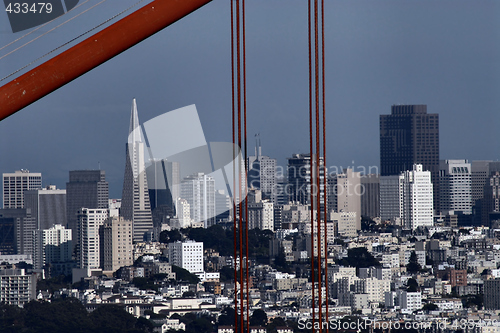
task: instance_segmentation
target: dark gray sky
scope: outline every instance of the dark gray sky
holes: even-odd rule
[[[379,114],[389,114],[391,104],[427,104],[429,113],[440,113],[440,158],[490,159],[497,160],[500,154],[499,126],[500,122],[500,1],[492,0],[327,0],[326,24],[327,166],[379,166]],[[195,103],[208,141],[231,141],[230,9],[228,0],[215,0],[198,11],[14,115],[0,122],[0,172],[10,172],[23,168],[42,173],[45,186],[50,183],[65,188],[69,170],[102,168],[106,171],[112,197],[120,197],[125,163],[125,150],[132,98],[137,98],[140,122],[144,122],[165,112]],[[308,97],[307,0],[247,0],[247,83],[250,146],[253,152],[253,134],[260,132],[264,154],[275,157],[282,166],[291,154],[308,151]],[[72,27],[52,32],[43,37],[44,43],[30,46],[40,56],[59,42],[71,39],[77,30],[87,28],[119,11],[110,0],[100,9],[88,12],[82,23],[76,19]],[[33,59],[33,52],[22,49],[13,55],[0,60],[1,78]],[[4,45],[24,33],[11,34],[3,12],[0,16],[0,44]],[[135,1],[119,0],[126,7]],[[44,28],[32,35],[39,35],[49,28]],[[0,57],[9,50],[0,50]],[[58,20],[62,23],[68,14]]]

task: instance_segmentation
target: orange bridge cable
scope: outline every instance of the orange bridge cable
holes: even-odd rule
[[[241,177],[242,167],[241,158],[238,158],[238,181],[239,187],[238,191],[239,195],[239,207],[238,211],[239,215],[239,249],[240,267],[239,265],[240,277],[240,329],[241,333],[244,331],[244,315],[243,274],[243,229],[242,198],[242,186]],[[238,130],[238,145],[241,151],[242,143],[242,134],[241,128],[242,124],[241,103],[241,54],[241,37],[240,6],[240,0],[236,0],[236,17],[237,61],[237,108],[238,116],[237,114]]]
[[[249,320],[250,316],[249,311],[250,302],[249,301],[249,271],[248,232],[249,234],[248,205],[247,195],[248,193],[248,160],[247,137],[247,105],[246,82],[246,19],[245,6],[246,8],[245,0],[242,0],[242,28],[243,36],[242,34],[243,42],[243,99],[244,121],[244,135],[245,157],[244,161],[245,173],[245,236],[246,240],[245,241],[246,257],[245,261],[246,265],[245,267],[246,275],[246,308],[247,328],[247,332],[249,332]]]
[[[318,280],[318,308],[319,332],[322,333],[322,299],[321,258],[321,238],[320,199],[319,187],[320,183],[319,167],[320,141],[319,107],[320,109],[319,100],[320,89],[319,84],[319,57],[318,32],[319,28],[318,15],[318,0],[314,0],[314,30],[315,46],[314,50],[315,62],[315,134],[315,141],[316,145],[315,150],[316,153],[315,158],[315,181],[316,189],[315,191],[317,223],[317,254]]]
[[[309,70],[309,142],[310,158],[309,162],[310,166],[310,182],[309,186],[310,190],[310,202],[311,246],[311,280],[312,284],[311,297],[312,319],[312,332],[314,333],[316,329],[314,324],[316,320],[315,309],[315,285],[314,262],[314,221],[313,206],[314,204],[312,188],[312,174],[313,142],[312,144],[313,139],[312,114],[313,110],[312,95],[312,43],[311,36],[312,38],[311,25],[311,9],[312,5],[311,0],[308,0],[308,28]]]
[[[233,194],[232,192],[233,200],[233,239],[234,255],[233,259],[234,279],[234,300],[235,322],[234,328],[236,333],[238,326],[238,303],[237,305],[238,296],[237,259],[237,246],[236,242],[237,238],[237,219],[236,186],[236,166],[233,162]],[[232,83],[232,131],[233,153],[233,161],[240,155],[236,153],[235,115],[235,88],[234,43],[234,15],[233,0],[229,0],[231,7],[231,61]]]
[[[329,322],[329,291],[328,268],[328,246],[327,211],[328,194],[327,187],[326,152],[326,108],[325,103],[326,99],[325,92],[325,25],[325,2],[322,0],[321,5],[321,31],[322,41],[321,45],[322,51],[322,107],[323,115],[322,119],[323,127],[322,131],[323,135],[323,183],[324,195],[323,199],[324,223],[324,227],[325,241],[324,245],[325,251],[325,281],[326,303],[326,321]],[[330,330],[327,324],[327,332]]]

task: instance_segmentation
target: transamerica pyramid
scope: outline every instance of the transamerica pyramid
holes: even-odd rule
[[[134,98],[132,105],[129,134],[126,146],[126,161],[121,208],[121,214],[124,218],[133,222],[133,238],[134,242],[142,242],[144,239],[144,234],[153,229],[153,225],[145,166],[145,144],[143,140],[142,133],[139,123],[136,100]]]

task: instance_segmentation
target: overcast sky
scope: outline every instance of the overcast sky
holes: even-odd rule
[[[379,114],[389,114],[392,104],[427,104],[429,113],[440,113],[440,159],[500,159],[500,1],[494,0],[327,0],[326,21],[327,166],[379,166]],[[70,170],[103,168],[106,172],[112,198],[121,197],[125,158],[125,151],[132,99],[137,98],[140,122],[144,122],[165,112],[196,103],[207,141],[231,141],[230,9],[228,0],[215,0],[209,4],[166,29],[14,115],[0,122],[0,172],[11,172],[22,168],[42,173],[44,185],[53,184],[64,189]],[[247,63],[248,129],[250,144],[253,152],[255,133],[260,133],[264,154],[278,159],[282,166],[293,153],[308,153],[308,93],[307,0],[247,0]],[[43,36],[44,42],[32,45],[0,60],[0,72],[2,77],[37,57],[70,38],[80,29],[86,29],[121,10],[113,6],[119,1],[110,0],[103,5],[75,19],[72,27],[60,29]],[[0,16],[0,47],[27,32],[11,33],[5,14]],[[50,29],[45,26],[29,37],[40,35]],[[124,8],[136,1],[119,0]],[[0,51],[0,58],[10,50],[13,46]],[[54,25],[64,21],[69,14],[61,17]],[[98,2],[91,0],[82,9]]]

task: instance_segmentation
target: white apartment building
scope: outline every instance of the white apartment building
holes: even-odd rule
[[[36,275],[32,274],[26,274],[25,269],[7,269],[3,270],[0,270],[0,303],[11,305],[16,305],[22,307],[27,303],[36,298]]]
[[[439,172],[440,186],[440,208],[442,213],[446,214],[450,211],[459,211],[465,214],[472,214],[472,181],[471,164],[466,161],[468,160],[440,160],[440,168]]]
[[[170,220],[170,227],[173,229],[178,229],[190,227],[192,224],[191,214],[190,212],[191,210],[189,202],[186,199],[178,198],[175,202],[176,217],[171,219]]]
[[[380,177],[380,208],[382,220],[400,219],[402,226],[406,229],[415,229],[419,227],[428,227],[433,226],[433,188],[430,171],[423,171],[422,164],[415,164],[412,170],[405,171],[398,176],[386,176]]]
[[[269,230],[274,231],[274,204],[268,200],[262,200],[262,201],[248,204],[248,216],[249,230],[253,229],[258,228],[262,230]]]
[[[384,298],[385,292],[390,292],[390,280],[380,280],[374,277],[369,277],[371,278],[360,279],[354,282],[356,293],[361,294],[368,294],[369,296],[368,298],[370,302],[379,303],[384,302]]]
[[[399,304],[402,311],[408,313],[413,313],[413,311],[422,309],[422,305],[421,294],[422,293],[418,292],[398,291]]]
[[[182,268],[187,270],[191,273],[199,273],[204,271],[203,262],[203,243],[190,240],[189,241],[170,243],[168,246],[169,259],[171,264]]]
[[[342,237],[357,237],[357,229],[356,224],[358,220],[356,212],[346,212],[343,211],[338,213],[334,212],[330,212],[330,219],[337,225],[338,235]]]
[[[78,211],[78,228],[79,232],[78,259],[78,267],[81,268],[96,269],[100,268],[100,243],[99,230],[100,228],[108,217],[108,209],[95,209],[83,208]]]
[[[3,173],[2,179],[3,189],[3,209],[12,208],[24,208],[24,192],[29,190],[42,189],[42,177],[41,173],[30,173],[29,170],[22,169],[13,173]]]
[[[415,164],[413,170],[404,172],[403,208],[403,226],[409,229],[415,229],[419,227],[429,227],[433,226],[433,186],[431,180],[431,171],[423,171],[423,168],[421,164]]]
[[[202,173],[198,173],[187,177],[182,181],[181,186],[180,197],[186,200],[190,206],[190,216],[194,223],[203,222],[205,228],[215,224],[215,218],[216,214],[215,209],[215,181],[213,177]]]
[[[46,263],[67,262],[72,260],[72,229],[66,229],[63,225],[58,224],[49,229],[43,230],[36,230],[33,239],[33,253],[34,269],[41,269]]]

